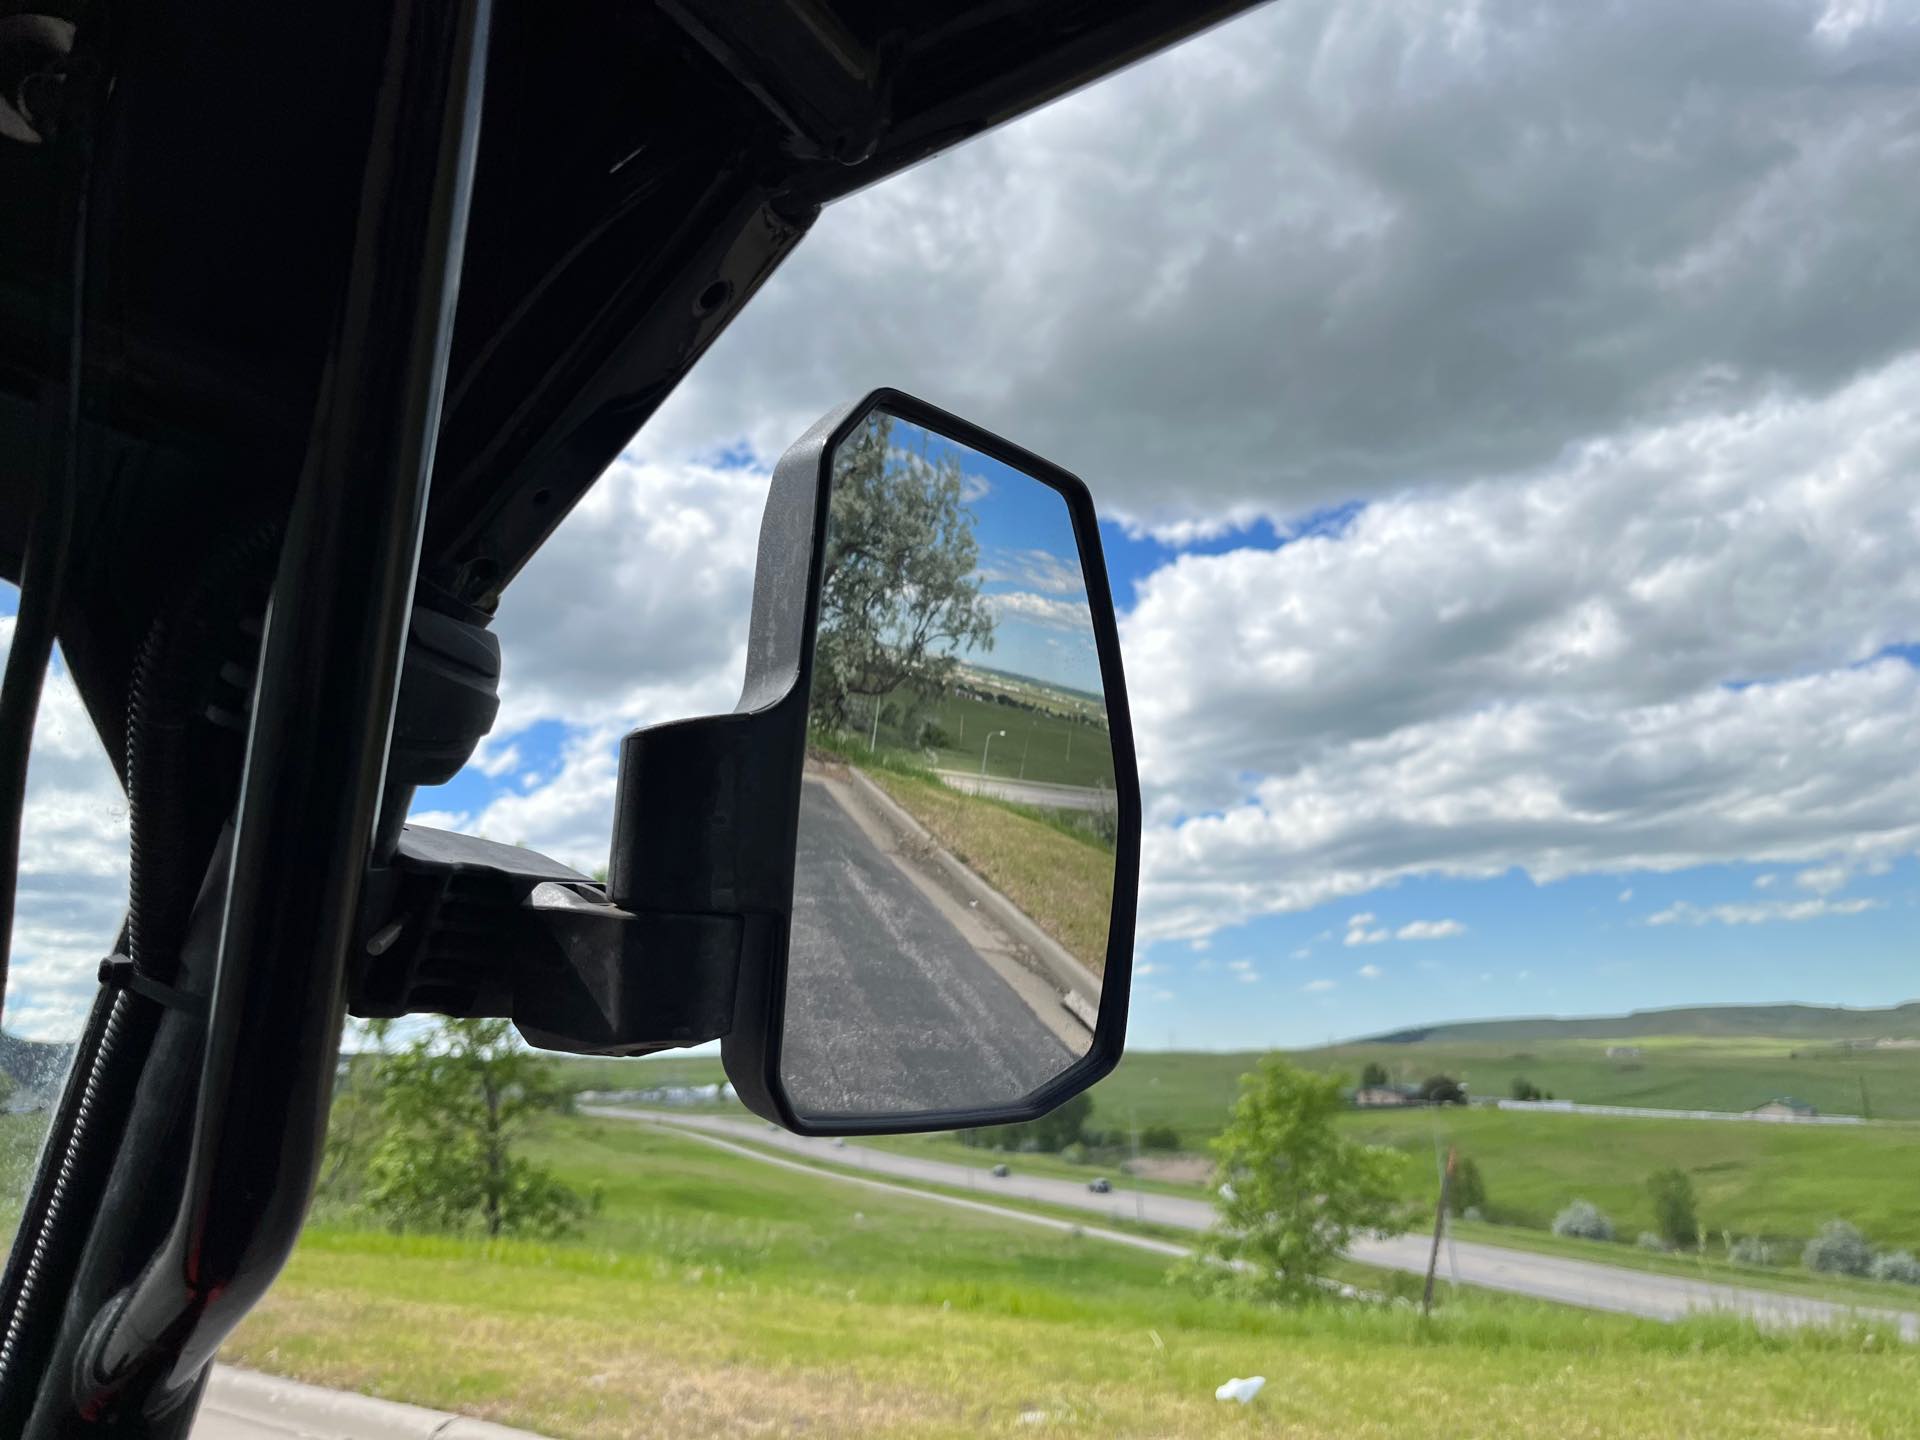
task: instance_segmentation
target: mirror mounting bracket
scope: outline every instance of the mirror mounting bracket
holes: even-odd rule
[[[510,1018],[529,1042],[544,1049],[599,1055],[636,1055],[722,1038],[731,1027],[735,983],[750,928],[736,915],[707,912],[633,911],[615,905],[590,877],[524,848],[409,824],[389,861],[369,874],[368,886],[381,902],[366,909],[382,921],[359,938],[350,975],[350,1012],[368,1019],[419,1013]]]

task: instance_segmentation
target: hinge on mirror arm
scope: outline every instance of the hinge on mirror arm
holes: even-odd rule
[[[528,849],[418,826],[406,826],[390,859],[369,873],[360,939],[349,978],[349,1012],[367,1019],[416,1013],[510,1018],[529,1043],[545,1049],[600,1055],[635,1055],[718,1039],[730,1032],[743,942],[751,928],[742,915],[627,911],[612,904],[592,879]]]
[[[621,908],[591,878],[529,849],[403,823],[416,786],[444,783],[467,761],[497,715],[500,650],[482,615],[422,585],[412,613],[377,837],[366,880],[348,981],[348,1010],[365,1019],[418,1013],[511,1019],[529,1042],[542,1048],[588,1054],[634,1055],[718,1039],[730,1032],[743,937],[765,931],[724,904]]]

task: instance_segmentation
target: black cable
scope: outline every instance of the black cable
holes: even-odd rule
[[[78,457],[83,354],[82,331],[90,138],[83,114],[78,137],[77,177],[69,251],[71,258],[66,313],[67,362],[64,375],[47,407],[50,412],[39,507],[32,521],[24,548],[15,626],[0,687],[0,1019],[4,1013],[11,952],[25,791],[35,721],[55,638],[70,556],[79,472]]]

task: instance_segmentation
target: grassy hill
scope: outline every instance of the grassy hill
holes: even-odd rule
[[[691,1437],[780,1434],[946,1437],[1036,1433],[1123,1437],[1286,1436],[1294,1440],[1403,1440],[1440,1434],[1485,1437],[1864,1437],[1911,1433],[1920,1423],[1920,1351],[1856,1333],[1767,1335],[1720,1318],[1670,1326],[1467,1292],[1425,1324],[1411,1308],[1334,1302],[1294,1312],[1193,1295],[1167,1281],[1165,1258],[765,1165],[633,1125],[576,1121],[557,1126],[538,1149],[572,1181],[599,1188],[604,1203],[584,1234],[563,1244],[394,1235],[338,1223],[311,1226],[282,1279],[223,1351],[233,1363],[477,1415],[569,1440],[660,1434]],[[1212,1392],[1228,1376],[1256,1374],[1270,1382],[1251,1407],[1220,1405]]]
[[[1860,1008],[1798,1004],[1699,1006],[1643,1010],[1615,1016],[1543,1017],[1451,1022],[1400,1030],[1357,1040],[1354,1044],[1418,1044],[1435,1042],[1511,1044],[1541,1040],[1607,1039],[1621,1041],[1653,1037],[1756,1037],[1831,1041],[1887,1038],[1920,1040],[1920,1000],[1886,1008]]]

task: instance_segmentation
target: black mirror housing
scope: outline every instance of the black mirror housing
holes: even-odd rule
[[[733,713],[636,729],[623,740],[607,891],[615,906],[632,913],[739,918],[741,942],[732,1024],[721,1045],[726,1071],[739,1096],[755,1113],[802,1134],[898,1133],[1011,1123],[1037,1118],[1109,1073],[1122,1053],[1128,1011],[1141,819],[1139,788],[1115,618],[1092,501],[1084,483],[1055,465],[915,398],[885,388],[823,418],[785,453],[775,468],[762,528],[743,693]],[[1083,1054],[1031,1093],[1002,1104],[897,1114],[809,1115],[796,1108],[782,1079],[782,1052],[803,772],[808,753],[808,715],[834,459],[841,443],[878,411],[1037,480],[1060,497],[1071,520],[1105,700],[1104,735],[1111,749],[1115,838],[1111,913],[1097,1008]]]

